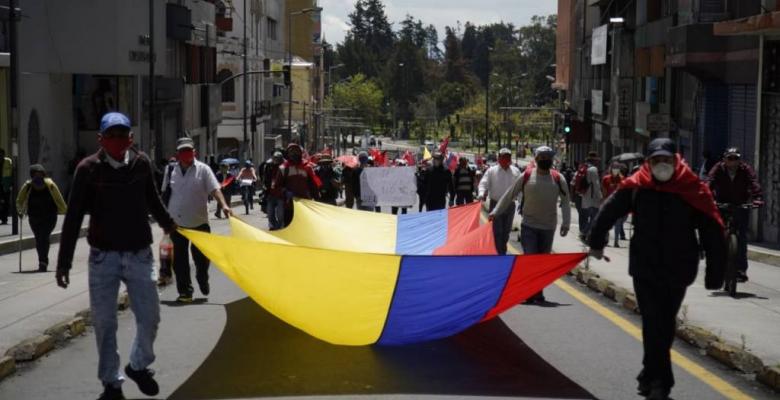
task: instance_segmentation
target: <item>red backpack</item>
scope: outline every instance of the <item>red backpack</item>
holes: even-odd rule
[[[590,166],[586,163],[582,163],[584,164],[580,164],[574,177],[572,186],[575,193],[582,195],[586,194],[589,188],[589,183],[587,178],[588,170]]]

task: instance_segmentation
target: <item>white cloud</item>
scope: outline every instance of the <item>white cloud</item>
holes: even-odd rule
[[[473,0],[450,0],[446,1],[436,0],[385,0],[386,12],[390,21],[394,24],[395,28],[408,14],[426,24],[433,24],[437,29],[439,36],[443,41],[445,26],[456,26],[459,20],[462,25],[469,21],[476,24],[483,24],[497,22],[510,22],[518,26],[526,25],[533,15],[548,15],[557,13],[557,2],[552,0],[484,0],[477,2]],[[354,8],[354,0],[321,0],[320,5],[324,8],[323,29],[329,42],[334,43],[342,41],[348,28],[347,22],[347,16]]]

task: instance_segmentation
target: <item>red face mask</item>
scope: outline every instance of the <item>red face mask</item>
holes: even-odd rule
[[[178,160],[186,164],[189,164],[193,162],[195,158],[195,154],[194,150],[190,149],[186,150],[182,150],[178,152]]]
[[[500,159],[499,157],[499,165],[503,168],[507,168],[509,167],[511,163],[511,159],[509,159],[501,157]]]
[[[109,155],[114,159],[119,161],[123,160],[125,153],[132,143],[132,139],[128,137],[102,137],[100,140],[101,145],[108,155]]]

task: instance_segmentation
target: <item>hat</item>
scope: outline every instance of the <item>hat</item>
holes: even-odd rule
[[[600,158],[599,154],[595,151],[590,151],[588,154],[587,159],[592,160],[596,160],[600,159]]]
[[[501,148],[499,151],[498,155],[500,156],[505,155],[510,155],[512,154],[510,149],[506,148]]]
[[[253,166],[253,164],[251,160],[245,160],[244,163],[245,166]]]
[[[724,153],[723,157],[726,158],[730,156],[735,156],[739,158],[741,158],[741,154],[738,148],[736,147],[730,147],[732,148],[728,148]]]
[[[548,155],[553,156],[555,153],[553,149],[547,146],[540,146],[535,149],[534,154],[535,157],[542,155]]]
[[[276,151],[273,153],[273,157],[276,158],[283,158],[283,155],[281,151]]]
[[[317,161],[319,163],[332,163],[333,161],[333,160],[332,156],[326,154],[322,154]]]
[[[104,133],[110,128],[119,126],[127,129],[131,129],[131,123],[128,117],[121,113],[117,112],[109,112],[102,117],[100,127],[100,134]]]
[[[647,149],[647,157],[649,158],[657,156],[673,156],[677,151],[676,146],[672,140],[667,138],[658,138],[651,141]]]
[[[40,164],[34,164],[29,167],[30,176],[31,175],[35,173],[41,173],[46,174],[46,171],[44,167]]]
[[[177,151],[178,151],[189,148],[190,149],[194,149],[194,142],[191,138],[187,137],[182,137],[177,140],[177,148],[176,146]]]

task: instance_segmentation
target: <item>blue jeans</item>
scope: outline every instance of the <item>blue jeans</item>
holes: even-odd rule
[[[526,225],[521,225],[520,234],[520,240],[524,254],[544,254],[551,253],[554,238],[555,230],[546,230],[533,228]]]
[[[614,241],[617,242],[619,238],[624,237],[625,237],[624,225],[627,219],[627,215],[617,220],[614,226]]]
[[[269,224],[269,230],[275,230],[282,229],[284,221],[284,200],[273,196],[269,195],[267,199],[267,213]]]
[[[90,248],[88,276],[91,312],[96,338],[99,357],[98,368],[98,378],[104,383],[119,387],[124,379],[120,372],[120,363],[116,335],[118,325],[117,318],[117,300],[120,282],[124,282],[127,288],[130,301],[130,306],[136,320],[136,336],[131,348],[130,365],[135,370],[146,369],[155,359],[153,347],[160,320],[160,312],[159,299],[155,280],[153,279],[154,261],[152,249],[148,247],[135,252],[104,251],[94,248]]]

